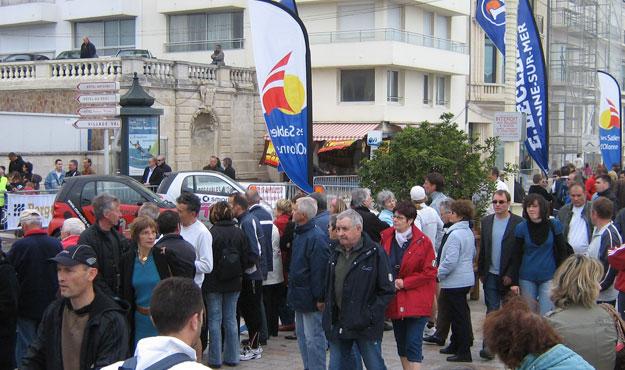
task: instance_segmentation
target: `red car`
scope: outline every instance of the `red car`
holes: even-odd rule
[[[55,199],[53,217],[48,226],[48,235],[58,236],[65,219],[76,217],[82,220],[87,227],[95,222],[95,217],[91,203],[92,199],[100,194],[106,193],[119,198],[122,216],[119,227],[122,231],[134,220],[141,205],[147,202],[151,202],[157,204],[161,210],[175,210],[175,204],[161,198],[132,178],[125,176],[109,176],[91,175],[67,178],[64,184]]]

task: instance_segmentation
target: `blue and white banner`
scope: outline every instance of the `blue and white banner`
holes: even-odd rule
[[[290,10],[296,15],[298,15],[298,13],[296,5],[295,0],[273,0],[276,2],[280,3]]]
[[[519,0],[517,32],[516,97],[517,111],[525,113],[527,118],[526,123],[527,138],[525,144],[530,155],[546,175],[549,169],[548,156],[548,123],[547,78],[543,48],[531,7],[527,0]]]
[[[313,191],[312,178],[312,108],[310,52],[307,32],[302,22],[291,9],[278,2],[267,0],[249,0],[249,6],[256,72],[261,103],[268,132],[277,153],[281,165],[287,175],[298,187],[309,193]]]
[[[504,0],[477,0],[476,16],[476,20],[500,52],[505,55],[505,40],[506,8]]]
[[[616,79],[608,73],[603,71],[598,71],[598,77],[600,89],[599,120],[599,139],[602,156],[606,168],[611,169],[614,164],[621,166],[622,150],[622,136],[621,125],[622,121],[621,100],[621,93],[619,85]]]

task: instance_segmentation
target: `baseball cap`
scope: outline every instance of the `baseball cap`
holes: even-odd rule
[[[38,210],[32,209],[27,209],[23,211],[20,214],[19,218],[20,224],[28,223],[37,220],[41,221],[41,215]]]
[[[410,191],[410,196],[413,201],[421,201],[425,199],[426,199],[426,195],[425,191],[423,187],[418,185],[413,187],[412,187]]]
[[[64,266],[75,266],[79,264],[83,264],[88,266],[97,268],[98,267],[96,254],[92,247],[84,244],[72,246],[58,253],[55,257],[49,260],[55,262]]]

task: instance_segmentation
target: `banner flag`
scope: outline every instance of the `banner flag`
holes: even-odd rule
[[[619,85],[616,79],[608,73],[603,71],[598,71],[598,76],[600,91],[599,118],[599,140],[602,157],[606,168],[611,169],[614,164],[621,166],[622,150],[622,137],[621,126],[622,120],[621,93]]]
[[[278,155],[280,164],[290,179],[303,190],[309,193],[313,191],[312,180],[312,106],[310,52],[307,32],[302,22],[291,10],[280,3],[269,0],[249,0],[249,6],[256,72],[262,108],[269,135]]]
[[[290,10],[296,15],[298,15],[297,7],[295,1],[296,0],[273,0],[275,1],[282,4],[283,5]]]
[[[476,17],[477,23],[482,27],[486,34],[502,54],[505,55],[505,45],[506,11],[505,0],[477,0]]]
[[[526,113],[526,125],[527,137],[525,145],[530,155],[544,173],[548,173],[548,123],[547,78],[544,55],[541,41],[532,9],[527,0],[519,0],[517,19],[516,91],[516,108],[518,112]],[[505,35],[506,13],[504,0],[477,0],[476,20],[501,53],[505,55]]]
[[[548,150],[548,124],[547,77],[544,55],[540,37],[532,10],[527,0],[519,0],[517,32],[516,85],[516,96],[517,112],[526,113],[526,125],[527,137],[525,144],[528,152],[543,172],[547,174],[549,169]]]

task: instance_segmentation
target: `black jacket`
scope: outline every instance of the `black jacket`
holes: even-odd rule
[[[79,353],[81,369],[98,369],[124,359],[128,351],[128,332],[124,309],[112,299],[96,290],[95,298],[90,307],[89,316],[83,338],[82,345]],[[65,299],[58,299],[47,308],[34,340],[22,362],[21,370],[63,370],[61,339],[61,334],[63,311],[69,300]]]
[[[227,248],[232,248],[237,250],[240,257],[241,271],[254,266],[254,263],[250,263],[248,259],[248,239],[245,233],[238,227],[234,221],[217,221],[210,230],[213,241],[212,247],[213,259],[213,269],[211,273],[205,274],[205,278],[202,287],[203,293],[223,293],[240,291],[242,287],[242,275],[238,277],[227,280],[221,280],[218,278],[219,272],[222,268],[223,251]]]
[[[90,42],[86,43],[88,44],[83,43],[81,44],[80,57],[81,58],[94,58],[97,56],[96,53],[96,48],[94,44]]]
[[[160,258],[163,254],[172,276],[184,277],[194,279],[196,271],[195,264],[196,255],[194,246],[186,241],[178,234],[167,234],[162,236],[154,246],[155,250],[158,255],[156,258]]]
[[[381,220],[373,213],[366,207],[360,206],[353,209],[360,214],[363,219],[363,231],[367,233],[374,242],[379,243],[381,239],[381,232],[390,226]]]
[[[9,176],[14,172],[18,172],[23,175],[23,166],[25,162],[19,154],[16,159],[14,161],[10,161],[9,165],[8,172],[6,172],[7,176]]]
[[[95,285],[101,289],[101,291],[110,296],[118,296],[120,291],[120,274],[119,270],[120,260],[125,248],[127,242],[123,235],[120,235],[115,228],[111,229],[110,233],[103,232],[97,222],[81,233],[78,244],[85,244],[91,246],[94,250],[97,256],[99,268],[98,274],[94,282]]]
[[[5,254],[0,249],[0,322],[2,323],[0,326],[0,336],[4,337],[12,335],[15,336],[16,322],[18,314],[18,305],[19,287],[17,277],[15,270],[7,259]]]
[[[535,185],[531,185],[529,189],[528,194],[538,194],[542,196],[543,196],[543,198],[549,202],[553,201],[553,196],[543,187],[539,185],[533,184]]]
[[[232,167],[228,167],[224,169],[224,174],[231,178],[232,180],[236,180],[236,176],[235,169]]]
[[[160,166],[156,166],[153,171],[152,174],[149,179],[149,184],[153,186],[159,186],[164,176],[163,170]],[[147,181],[148,183],[147,178],[149,174],[149,167],[146,167],[143,174],[141,182],[144,185]]]
[[[489,271],[492,252],[492,232],[495,215],[493,214],[482,218],[481,223],[481,232],[480,249],[478,259],[478,275],[481,277],[486,277]],[[523,221],[523,217],[510,213],[510,217],[503,235],[499,274],[500,279],[504,276],[512,277],[507,275],[511,260],[512,254],[516,244],[515,231],[516,225]]]
[[[39,321],[48,305],[55,300],[58,287],[56,268],[55,263],[50,263],[49,259],[54,257],[63,249],[59,240],[49,237],[45,230],[32,230],[22,239],[15,242],[7,255],[9,261],[16,271],[20,289],[19,301],[19,317]]]
[[[172,171],[171,167],[167,164],[165,163],[163,163],[157,166],[158,167],[162,170],[163,174],[166,174],[172,172]]]
[[[326,278],[325,307],[323,314],[323,327],[328,339],[357,339],[381,340],[383,335],[385,310],[395,293],[395,289],[390,269],[387,255],[384,250],[379,244],[374,242],[363,232],[363,250],[351,266],[344,280],[342,302],[342,307],[340,311],[334,301],[335,292],[334,287],[336,261],[340,252],[336,249],[341,247],[333,242],[330,246],[331,250]]]

